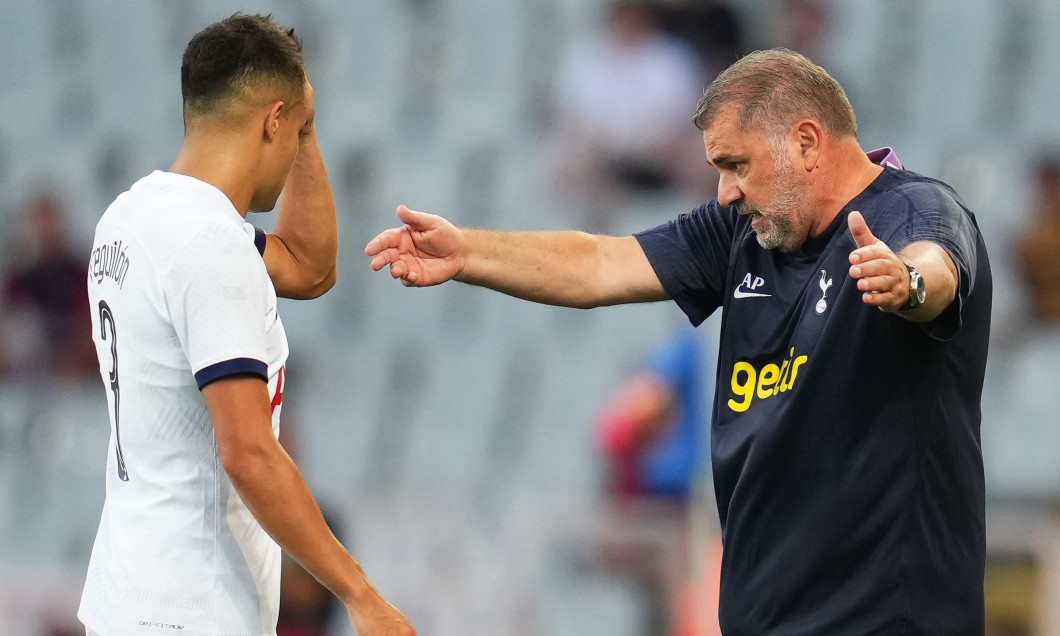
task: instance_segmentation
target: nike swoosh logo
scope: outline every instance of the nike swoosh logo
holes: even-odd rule
[[[771,294],[760,293],[743,291],[740,287],[734,289],[733,298],[738,299],[748,298],[765,297],[771,297]]]

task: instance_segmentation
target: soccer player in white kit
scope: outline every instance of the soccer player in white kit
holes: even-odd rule
[[[331,533],[299,472],[277,440],[288,344],[277,310],[277,295],[300,298],[318,297],[334,284],[337,242],[333,199],[315,133],[313,93],[305,77],[300,40],[269,17],[238,14],[200,30],[186,46],[181,71],[186,136],[169,172],[155,171],[114,200],[97,225],[88,276],[93,332],[109,406],[112,430],[106,477],[107,496],[91,558],[79,615],[89,635],[273,635],[277,627],[281,547],[344,601],[353,627],[363,636],[415,634],[408,620],[376,591],[356,561]],[[274,234],[266,235],[244,221],[247,212],[272,210],[282,189],[284,193]]]

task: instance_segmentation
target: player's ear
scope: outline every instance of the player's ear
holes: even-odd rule
[[[286,114],[284,111],[285,105],[283,101],[278,101],[270,104],[264,114],[263,123],[263,138],[265,142],[269,143],[274,140],[278,132],[280,125],[280,119]]]
[[[799,152],[803,162],[803,168],[810,173],[816,166],[820,158],[821,149],[823,138],[823,132],[819,124],[811,119],[803,119],[794,126],[793,132],[799,147]]]

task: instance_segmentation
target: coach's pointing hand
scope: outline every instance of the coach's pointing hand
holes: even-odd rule
[[[910,286],[910,274],[904,262],[885,244],[872,234],[860,212],[852,211],[848,216],[848,225],[857,247],[849,256],[851,267],[849,271],[851,277],[857,280],[857,288],[863,292],[863,301],[886,312],[895,312],[908,301]]]
[[[461,231],[445,219],[435,215],[413,211],[401,204],[397,209],[397,216],[405,225],[384,231],[371,240],[365,248],[365,254],[372,257],[371,264],[373,271],[378,271],[389,264],[391,276],[401,280],[404,285],[423,287],[439,284],[449,280],[458,274],[462,268],[460,260]]]

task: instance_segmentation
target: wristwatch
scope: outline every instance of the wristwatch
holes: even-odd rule
[[[925,285],[923,278],[915,268],[910,265],[906,264],[910,276],[909,285],[909,294],[906,303],[899,308],[899,311],[906,311],[915,309],[924,304],[926,294]]]

